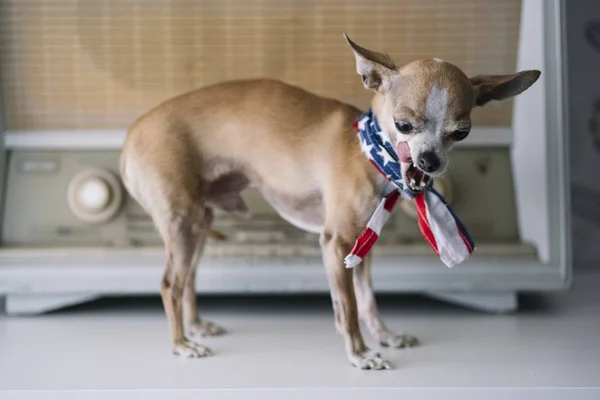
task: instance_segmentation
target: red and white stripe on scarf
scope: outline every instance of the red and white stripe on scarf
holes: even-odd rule
[[[446,266],[452,267],[465,261],[474,250],[474,246],[461,224],[456,221],[455,217],[446,204],[436,192],[426,191],[416,195],[414,199],[417,211],[419,227],[426,241]],[[382,199],[363,231],[358,237],[351,251],[344,259],[347,268],[352,268],[360,263],[372,248],[377,240],[385,223],[389,218],[394,207],[401,195],[401,191],[393,191]]]

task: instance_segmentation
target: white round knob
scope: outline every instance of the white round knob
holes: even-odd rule
[[[77,192],[77,200],[80,206],[91,212],[97,212],[102,210],[109,204],[110,198],[110,189],[106,182],[100,178],[96,177],[91,177],[81,184]]]
[[[119,180],[109,171],[102,169],[88,169],[78,173],[72,178],[68,188],[67,198],[69,207],[72,213],[80,220],[87,223],[102,223],[110,220],[117,214],[120,208],[123,196],[121,186]]]

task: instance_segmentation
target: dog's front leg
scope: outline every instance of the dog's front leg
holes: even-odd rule
[[[398,348],[414,346],[418,344],[418,339],[411,335],[394,333],[386,327],[379,313],[373,290],[371,275],[371,264],[372,256],[369,254],[364,258],[362,263],[353,268],[353,278],[359,313],[360,320],[364,323],[371,334],[383,347],[393,347]]]
[[[344,257],[351,249],[352,243],[334,231],[325,230],[321,238],[321,243],[324,262],[327,273],[335,318],[335,324],[338,331],[344,338],[347,355],[352,364],[362,369],[390,369],[392,364],[381,358],[380,354],[370,350],[366,346],[360,331],[356,300],[353,285],[352,270],[346,268],[343,261]]]

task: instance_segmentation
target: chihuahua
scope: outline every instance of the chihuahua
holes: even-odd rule
[[[244,213],[248,210],[239,192],[246,188],[255,187],[284,220],[304,230],[320,234],[323,261],[326,269],[337,330],[343,337],[347,357],[353,365],[362,369],[388,369],[391,364],[365,345],[359,325],[361,321],[380,346],[398,348],[416,345],[418,341],[414,336],[396,333],[387,328],[379,314],[372,287],[369,256],[353,269],[345,268],[344,259],[384,195],[394,189],[362,153],[354,125],[363,111],[335,99],[321,97],[297,87],[272,79],[230,81],[208,86],[177,96],[155,107],[136,121],[128,131],[119,166],[126,190],[150,215],[165,245],[167,260],[160,291],[169,326],[172,350],[175,354],[188,357],[210,356],[211,350],[190,337],[223,334],[223,327],[198,317],[195,290],[195,271],[213,221],[213,209]],[[403,179],[413,191],[423,190],[428,180],[445,172],[448,164],[448,152],[455,143],[466,138],[471,130],[471,110],[490,101],[510,98],[528,89],[541,75],[536,69],[509,75],[467,77],[456,65],[439,59],[422,59],[398,67],[388,55],[361,47],[344,35],[354,54],[356,69],[365,87],[374,92],[371,108],[387,138],[398,151]]]

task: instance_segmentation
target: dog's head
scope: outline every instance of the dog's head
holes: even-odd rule
[[[444,173],[448,165],[448,152],[456,142],[463,140],[469,135],[471,128],[470,114],[474,107],[482,106],[492,100],[502,100],[518,95],[530,87],[540,77],[540,71],[534,70],[521,72],[511,75],[498,75],[467,77],[457,66],[439,59],[426,59],[414,61],[398,68],[388,55],[363,48],[344,35],[355,55],[357,71],[365,87],[379,94],[375,99],[380,128],[396,149],[401,162],[403,179],[411,189],[418,191],[424,189],[431,176],[438,176]]]

